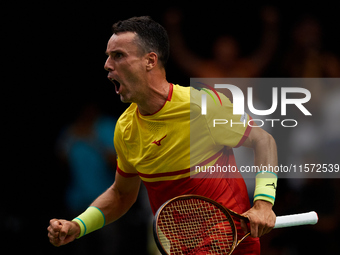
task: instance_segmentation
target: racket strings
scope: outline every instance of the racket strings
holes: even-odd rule
[[[230,223],[231,219],[226,215],[216,206],[206,201],[192,198],[189,199],[177,200],[172,203],[170,203],[164,208],[159,216],[158,223],[158,234],[160,242],[166,251],[171,255],[184,254],[227,254],[232,248],[234,241],[234,231]]]

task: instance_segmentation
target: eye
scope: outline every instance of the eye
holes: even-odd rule
[[[119,52],[117,52],[114,57],[115,59],[119,59],[123,57],[123,54]]]

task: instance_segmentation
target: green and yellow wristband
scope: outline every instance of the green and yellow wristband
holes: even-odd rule
[[[87,208],[87,210],[77,217],[72,220],[73,221],[78,223],[80,227],[81,230],[79,236],[76,238],[79,238],[85,235],[101,228],[105,226],[105,217],[101,210],[95,206],[91,206]]]
[[[263,200],[272,203],[274,206],[276,192],[277,182],[278,177],[277,177],[276,173],[272,172],[265,171],[261,171],[256,174],[255,188],[254,197],[254,202],[258,200]]]

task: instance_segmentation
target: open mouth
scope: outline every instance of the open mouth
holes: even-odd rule
[[[115,90],[117,94],[120,94],[119,90],[120,88],[120,82],[118,82],[118,81],[114,79],[109,77],[109,79],[115,86]]]

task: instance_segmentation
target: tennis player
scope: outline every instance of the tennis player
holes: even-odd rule
[[[232,148],[242,146],[253,148],[255,155],[255,165],[277,165],[277,157],[276,144],[273,137],[260,128],[252,128],[246,125],[221,125],[214,131],[208,118],[217,118],[221,114],[239,123],[240,115],[232,116],[232,105],[227,97],[220,94],[222,106],[214,104],[208,106],[212,115],[201,115],[200,100],[202,91],[169,83],[166,78],[165,66],[169,55],[169,45],[167,33],[162,26],[148,17],[144,16],[120,21],[113,25],[113,34],[108,42],[106,53],[108,57],[104,67],[108,72],[108,79],[114,83],[116,92],[122,102],[131,103],[118,120],[115,131],[114,142],[118,157],[118,162],[115,183],[96,199],[86,211],[71,221],[59,219],[52,219],[48,228],[48,236],[51,243],[56,246],[64,245],[70,242],[117,220],[126,213],[136,200],[141,181],[146,185],[153,214],[167,200],[179,195],[188,194],[203,195],[221,203],[226,207],[247,216],[250,222],[247,226],[245,222],[237,223],[238,232],[243,233],[249,228],[252,238],[248,238],[236,249],[235,254],[260,254],[259,237],[269,232],[274,226],[276,217],[272,209],[275,200],[276,176],[272,178],[256,178],[256,188],[253,208],[250,204],[243,178],[229,178],[218,176],[214,178],[206,178],[195,171],[194,165],[205,166],[219,165],[224,166],[236,166]],[[221,107],[214,111],[209,107]],[[250,119],[248,115],[244,113],[243,118]]]

